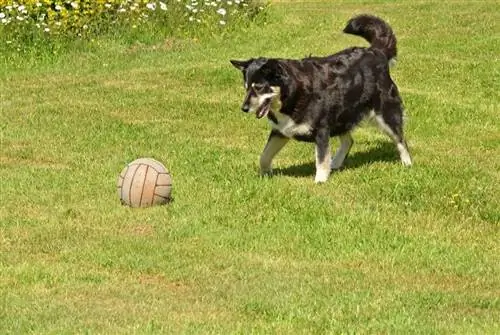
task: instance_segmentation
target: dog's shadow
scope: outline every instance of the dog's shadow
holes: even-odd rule
[[[377,141],[367,150],[353,153],[351,152],[345,160],[343,166],[340,170],[357,168],[377,162],[392,162],[399,161],[399,157],[395,145],[391,142]],[[283,168],[277,168],[273,171],[277,174],[281,174],[286,176],[303,177],[314,175],[315,171],[315,161],[310,162]]]

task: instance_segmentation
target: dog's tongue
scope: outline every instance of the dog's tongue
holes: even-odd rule
[[[256,114],[256,118],[259,119],[263,117],[268,113],[270,106],[266,104],[266,105],[262,107],[262,108],[258,110]]]

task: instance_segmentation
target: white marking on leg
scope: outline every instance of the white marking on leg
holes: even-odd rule
[[[379,115],[376,115],[375,118],[379,127],[383,131],[388,135],[389,135],[396,145],[397,148],[399,152],[401,161],[404,166],[412,166],[411,157],[406,146],[403,142],[399,142],[404,139],[399,139],[394,133],[391,128],[387,125],[383,119],[383,117]]]
[[[399,142],[401,143],[397,143],[397,148],[400,154],[400,158],[403,165],[406,166],[411,166],[412,164],[411,157],[406,147],[403,143]]]
[[[260,170],[262,175],[269,174],[272,172],[272,161],[274,157],[283,147],[289,140],[288,138],[279,136],[273,136],[269,138],[269,139],[260,157]]]
[[[330,165],[331,161],[331,157],[329,145],[326,151],[325,158],[324,156],[322,161],[321,162],[321,157],[319,157],[319,151],[317,145],[315,149],[316,163],[316,170],[315,183],[322,183],[327,181],[331,171]]]
[[[334,157],[331,161],[331,169],[334,170],[340,169],[342,166],[346,157],[348,154],[352,146],[353,142],[353,140],[350,133],[345,133],[347,134],[342,135],[339,137],[340,141],[340,145],[334,156]]]
[[[390,127],[386,123],[381,115],[375,115],[375,119],[380,129],[388,135],[396,142],[398,141],[394,133]]]

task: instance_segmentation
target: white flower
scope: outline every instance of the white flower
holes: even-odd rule
[[[160,9],[165,11],[166,9],[167,11],[167,5],[163,2],[160,1],[159,3],[160,5]]]
[[[195,8],[191,11],[194,13],[197,13],[198,11],[199,10]]]
[[[17,8],[19,12],[21,12],[25,10],[25,6],[23,5],[22,5]]]
[[[120,13],[126,12],[126,9],[124,8],[120,8],[116,11]]]
[[[192,22],[190,21],[194,21],[194,17],[190,16],[192,17],[189,17],[189,21]]]
[[[111,4],[107,3],[104,5],[106,8],[110,8],[113,6]]]
[[[49,32],[51,30],[47,27],[45,28],[44,29],[45,32]]]
[[[224,25],[227,23],[223,20],[220,20],[219,23],[220,25]]]
[[[232,1],[227,1],[228,6],[229,5],[232,5]]]
[[[4,19],[6,16],[3,12],[0,12],[0,19]]]
[[[78,3],[77,3],[73,1],[73,2],[70,3],[73,9],[75,9],[79,8],[79,7]]]
[[[7,22],[8,21],[4,18],[2,18],[1,21],[2,24],[6,24]]]
[[[226,14],[226,10],[223,8],[219,8],[217,11],[217,13],[223,16],[227,15]]]
[[[36,4],[37,7],[41,7],[42,5],[42,3],[38,2]]]
[[[156,4],[154,3],[150,3],[146,4],[146,7],[149,9],[154,11],[156,8]]]
[[[25,18],[21,16],[17,16],[16,19],[20,21],[23,21],[24,19]]]
[[[56,11],[61,11],[62,9],[63,8],[59,5],[57,5],[54,7]]]

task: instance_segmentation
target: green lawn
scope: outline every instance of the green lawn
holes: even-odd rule
[[[127,46],[117,41],[89,50],[74,51],[51,62],[3,65],[0,69],[0,196],[0,334],[72,334],[225,333],[294,334],[349,333],[500,334],[500,63],[500,6],[498,1],[385,1],[275,2],[268,11],[267,24],[257,24],[221,38],[206,40],[169,40],[154,46]],[[227,61],[261,55],[287,57],[329,54],[353,45],[367,45],[362,39],[340,33],[349,17],[363,12],[377,14],[391,23],[399,42],[398,64],[391,72],[401,91],[407,110],[406,132],[415,165],[403,169],[393,143],[375,128],[367,125],[354,133],[355,144],[344,170],[333,174],[325,185],[314,185],[314,145],[292,142],[276,157],[274,178],[259,178],[257,161],[269,133],[268,123],[238,110],[244,95],[240,74]],[[121,206],[116,193],[116,178],[124,166],[138,157],[155,157],[172,170],[174,201],[167,206],[136,210]]]

